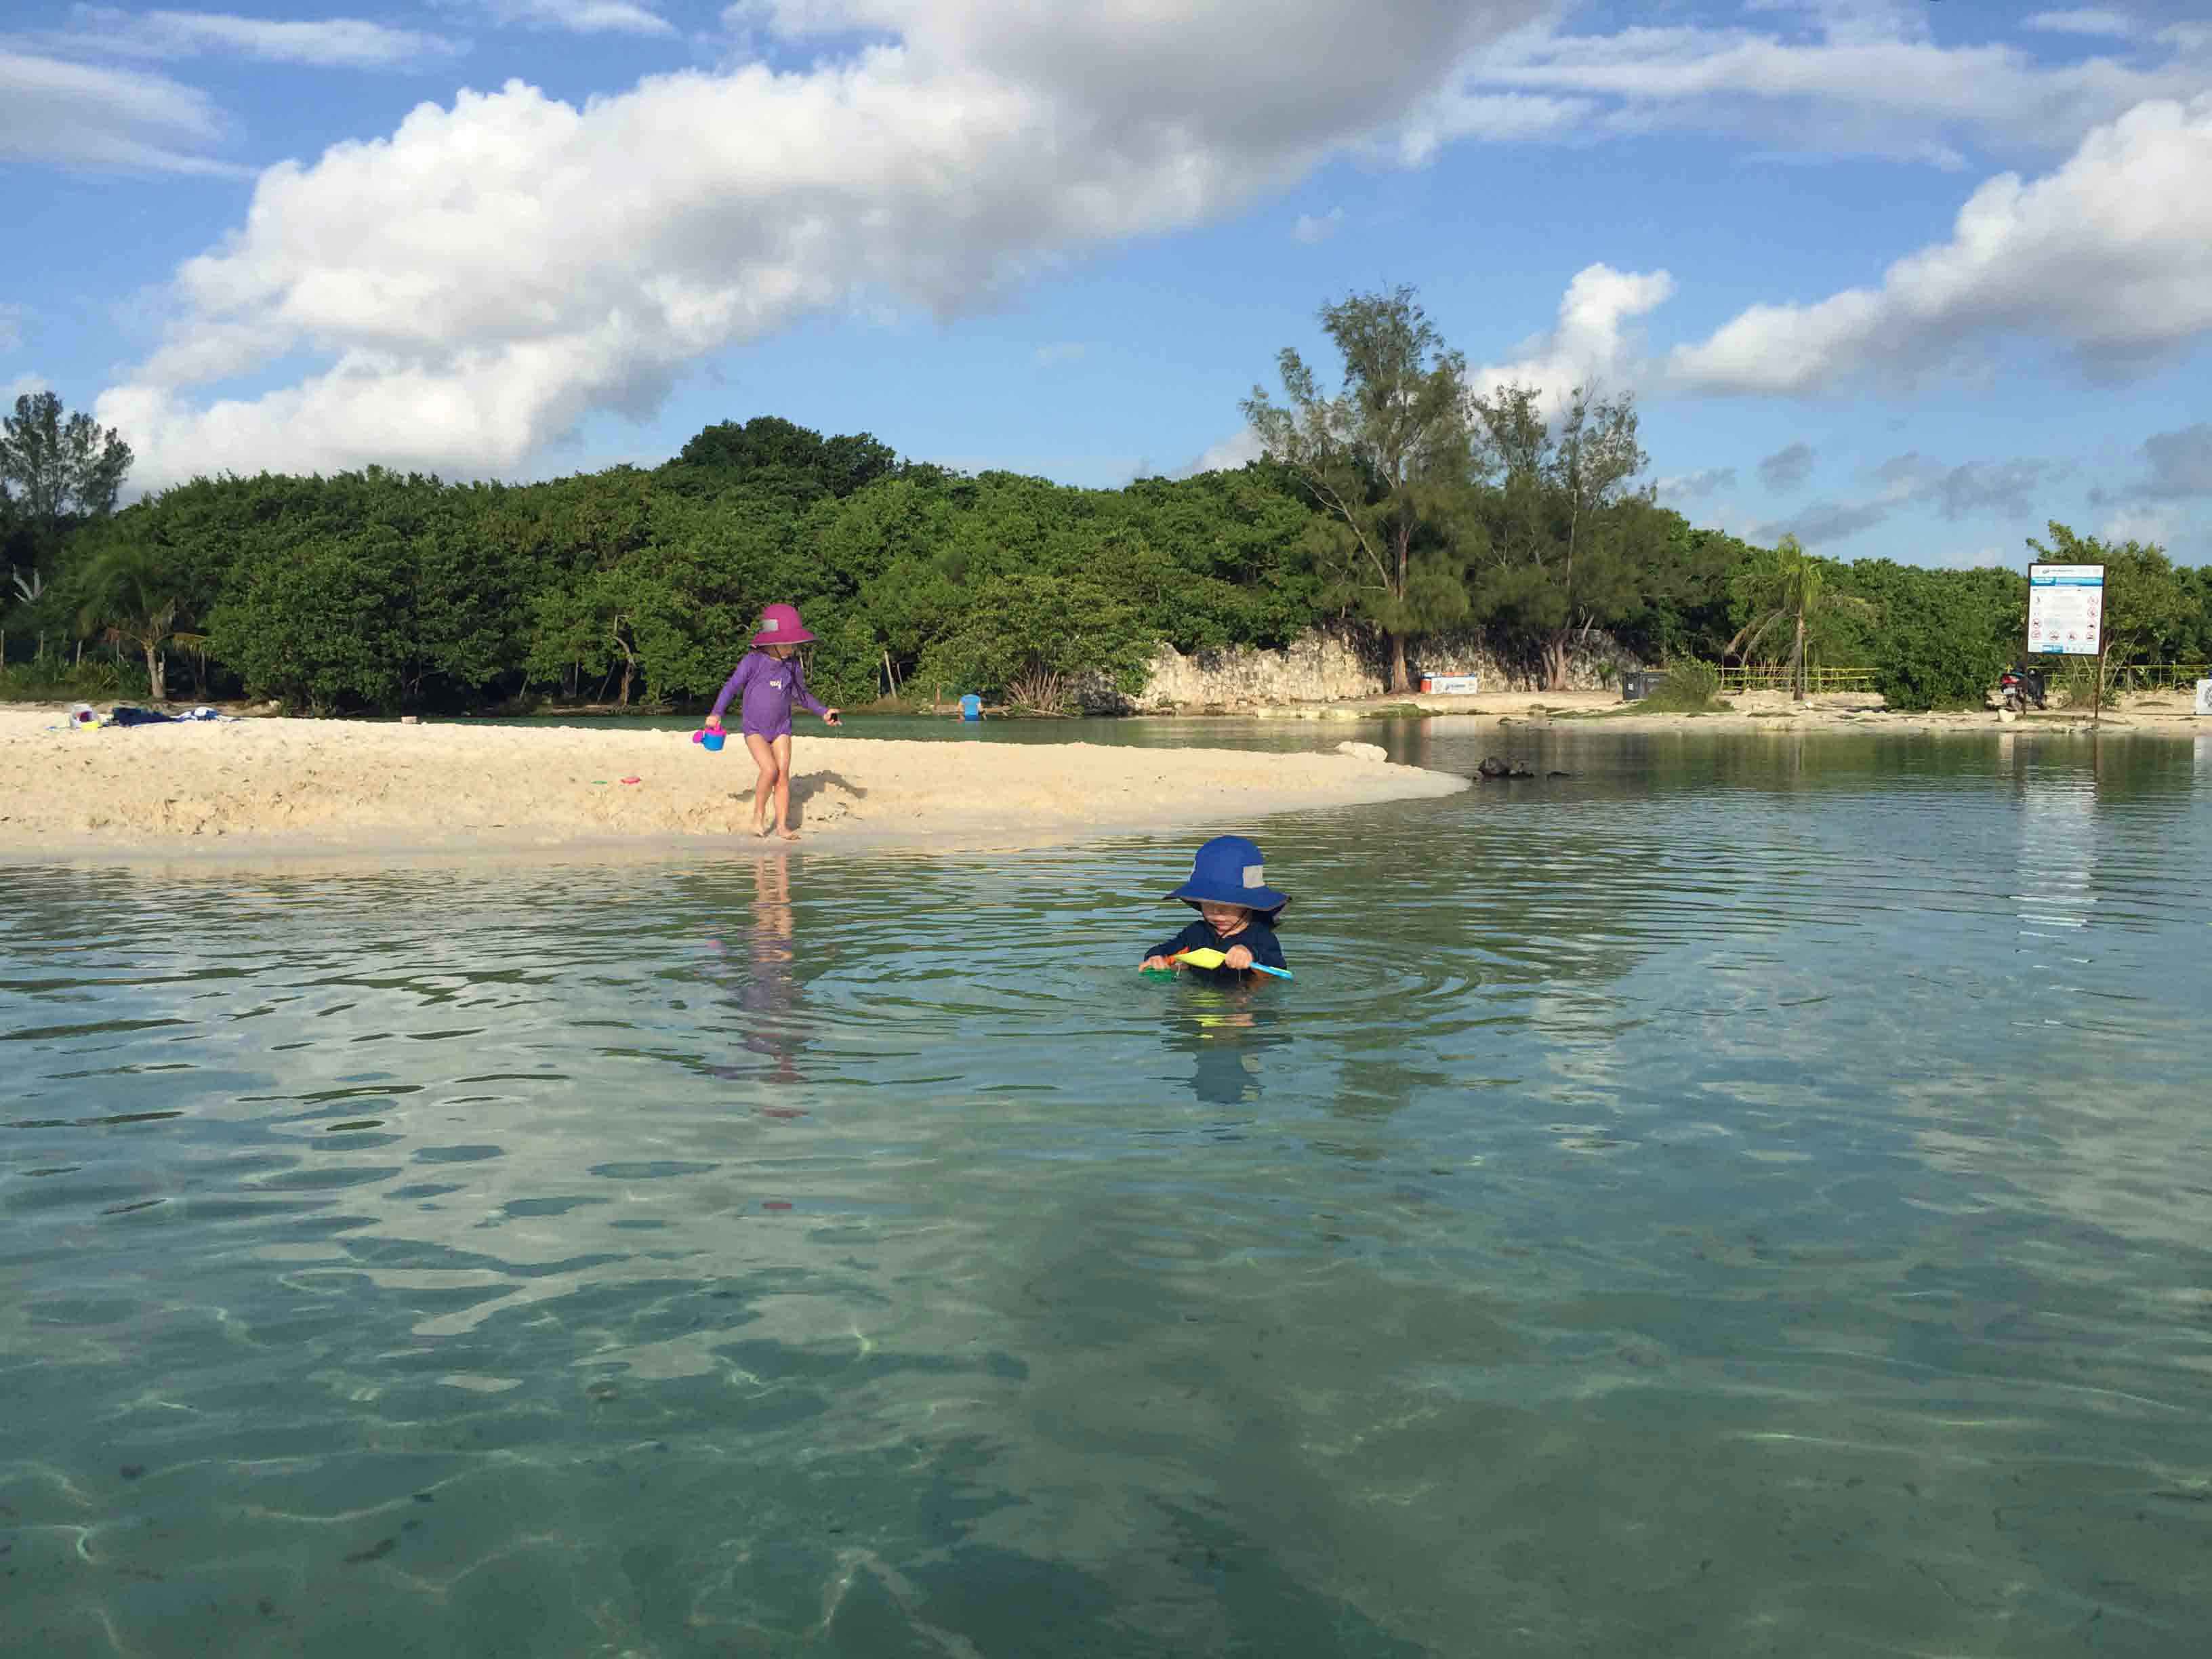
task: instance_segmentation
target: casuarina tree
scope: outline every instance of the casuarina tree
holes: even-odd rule
[[[80,412],[64,418],[61,398],[50,391],[20,395],[12,416],[0,417],[0,484],[12,492],[15,514],[35,542],[35,556],[40,563],[51,557],[62,533],[73,523],[111,514],[134,454],[115,429],[100,430],[89,415]]]
[[[1544,416],[1541,388],[1510,383],[1468,401],[1480,452],[1501,477],[1498,488],[1479,497],[1474,510],[1483,532],[1474,559],[1485,614],[1534,638],[1547,690],[1565,690],[1573,652],[1598,629],[1634,612],[1641,605],[1638,576],[1664,545],[1669,526],[1652,512],[1650,495],[1629,489],[1648,459],[1638,441],[1638,417],[1630,393],[1606,398],[1587,386],[1574,387],[1555,424]]]
[[[1329,397],[1296,349],[1285,348],[1278,358],[1285,404],[1277,404],[1258,386],[1242,408],[1267,459],[1285,467],[1321,514],[1310,539],[1325,603],[1360,615],[1380,629],[1389,648],[1392,690],[1408,690],[1406,641],[1465,619],[1469,603],[1455,550],[1455,511],[1474,481],[1463,355],[1448,349],[1408,287],[1354,296],[1322,308],[1319,320],[1343,359],[1343,388]]]

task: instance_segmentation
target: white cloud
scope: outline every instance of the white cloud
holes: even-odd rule
[[[1801,488],[1810,477],[1816,458],[1814,449],[1799,440],[1765,457],[1758,463],[1758,471],[1762,483],[1770,491],[1785,491]]]
[[[1522,343],[1515,361],[1481,366],[1470,374],[1470,386],[1486,398],[1499,385],[1512,383],[1534,387],[1544,392],[1547,407],[1559,407],[1575,386],[1607,385],[1638,379],[1642,369],[1630,322],[1662,304],[1674,293],[1674,280],[1664,270],[1645,273],[1623,272],[1601,263],[1587,266],[1573,277],[1563,298],[1553,329]]]
[[[1783,520],[1754,526],[1747,537],[1755,543],[1771,544],[1787,533],[1810,550],[1819,551],[1881,523],[1893,514],[1897,504],[1893,501],[1881,498],[1858,502],[1817,501]]]
[[[2116,509],[2100,526],[2099,538],[2108,542],[2130,540],[2171,548],[2181,526],[2180,517],[2172,507],[2130,506]]]
[[[1449,88],[1425,101],[1399,128],[1395,146],[1400,159],[1409,165],[1424,165],[1448,143],[1470,138],[1492,143],[1528,142],[1570,135],[1585,127],[1601,106],[1598,100],[1520,93],[1483,93],[1462,86]]]
[[[79,5],[72,18],[84,33],[70,38],[72,47],[128,56],[189,57],[203,53],[319,67],[410,68],[453,58],[466,49],[465,45],[434,34],[346,18],[293,21],[246,17],[232,15],[160,10],[135,14],[114,8]]]
[[[2137,32],[2134,21],[2123,15],[2102,9],[2053,10],[2034,14],[2022,20],[2022,28],[2044,33],[2123,39],[2131,37]]]
[[[1756,526],[1752,538],[1770,541],[1782,533],[1790,533],[1815,551],[1879,525],[1908,507],[1930,507],[1947,522],[1983,515],[2035,521],[2051,516],[2038,510],[2039,492],[2073,472],[2070,463],[2028,457],[1947,465],[1913,450],[1890,458],[1863,476],[1875,487],[1871,494],[1857,501],[1819,500],[1785,519]]]
[[[2041,143],[2184,76],[2185,62],[2046,65],[2011,48],[1938,46],[1916,5],[1850,0],[1800,5],[1768,31],[1647,28],[1591,38],[1553,33],[1550,0],[1193,0],[1038,6],[1029,0],[751,0],[724,15],[825,53],[800,70],[681,70],[574,107],[520,83],[414,111],[391,136],[268,171],[242,227],[179,272],[167,343],[109,396],[149,476],[228,465],[335,466],[373,460],[513,473],[594,410],[646,413],[698,359],[818,312],[963,311],[1087,248],[1216,219],[1345,154],[1418,158],[1450,137],[1524,138],[1636,132],[1667,124],[1774,132],[1810,147],[1947,146],[1960,128]],[[1729,391],[1827,386],[1871,357],[1912,364],[1933,332],[1982,326],[1968,298],[1916,334],[1908,301],[1883,290],[1864,343],[1850,336],[1850,295],[1820,307],[1768,307],[1673,360],[1687,385]],[[1591,266],[1574,278],[1555,328],[1483,373],[1564,392],[1577,381],[1633,380],[1644,369],[1630,327],[1673,292],[1671,277]],[[656,9],[626,0],[465,0],[495,15],[570,29],[669,30]],[[2157,178],[2091,219],[2124,244],[2175,190]],[[2123,304],[2067,337],[2110,356],[2106,337],[2160,325]],[[300,352],[320,367],[276,390],[223,386]],[[1777,366],[1733,350],[1765,325],[1796,352]],[[1989,325],[2033,322],[2063,306],[2022,292]],[[0,95],[0,155],[16,118]]]
[[[1194,461],[1173,475],[1182,478],[1212,471],[1236,471],[1263,457],[1264,446],[1256,434],[1246,428],[1210,447]]]
[[[0,49],[0,160],[179,173],[235,174],[244,170],[198,154],[220,137],[223,124],[206,95],[160,75],[77,64],[47,57]]]
[[[504,23],[555,29],[580,33],[623,33],[653,35],[673,34],[675,27],[650,8],[628,0],[482,0],[483,9],[495,20]]]
[[[1322,216],[1301,214],[1294,222],[1291,233],[1294,240],[1307,245],[1317,244],[1333,236],[1341,227],[1344,217],[1343,209],[1338,205]]]
[[[1689,474],[1662,477],[1655,481],[1657,498],[1665,502],[1682,501],[1702,499],[1721,489],[1733,487],[1736,481],[1737,471],[1735,467],[1717,467],[1701,470]]]
[[[1893,459],[1876,470],[1876,477],[1890,487],[1889,500],[1918,501],[1934,506],[1944,519],[1954,521],[1981,513],[1993,513],[2017,518],[2033,516],[2038,491],[2074,471],[2069,463],[2033,458],[2015,458],[2000,461],[1977,460],[1948,467],[1911,451]]]
[[[2212,495],[2212,423],[2201,422],[2177,431],[2156,434],[2146,440],[2142,447],[2153,473],[2145,493],[2162,496]]]
[[[178,271],[167,342],[95,406],[137,446],[144,483],[228,467],[329,470],[372,462],[511,474],[596,409],[647,414],[691,362],[817,312],[891,304],[953,315],[1082,249],[1218,218],[1365,140],[1485,35],[1525,20],[1542,0],[1407,0],[1378,12],[1349,0],[1218,0],[1201,9],[1105,0],[1048,17],[1024,0],[861,0],[836,15],[861,29],[902,22],[905,39],[781,74],[763,64],[658,76],[579,109],[520,82],[413,110],[388,139],[335,146],[313,164],[283,163],[263,174],[244,225]],[[296,351],[324,365],[297,384],[220,394]]]
[[[1539,27],[1515,33],[1472,58],[1407,125],[1407,147],[1418,157],[1431,135],[1518,138],[1559,134],[1590,138],[1665,128],[1740,136],[1796,152],[1866,154],[1960,166],[1962,143],[1990,142],[2040,150],[2069,146],[2090,127],[2150,99],[2191,97],[2205,87],[2212,37],[2185,28],[2161,32],[2162,58],[2124,64],[2105,55],[2053,64],[2014,45],[1943,45],[1931,36],[1922,5],[1754,6],[1753,10],[1811,13],[1808,28],[1793,36],[1771,27],[1644,27],[1581,36]],[[1555,100],[1548,129],[1533,108],[1492,135],[1478,116],[1453,119],[1451,109],[1483,110],[1486,100],[1516,96]]]
[[[732,28],[758,28],[791,42],[889,27],[884,20],[916,8],[870,3],[847,3],[847,0],[737,0],[720,13],[723,22]]]
[[[1959,211],[1951,239],[1892,264],[1879,288],[1847,289],[1813,304],[1754,305],[1701,343],[1675,349],[1669,367],[1680,384],[1701,392],[1806,394],[1827,391],[1871,372],[1905,377],[1942,364],[1978,337],[2002,331],[2034,331],[2074,348],[2092,368],[2108,374],[2170,356],[2212,325],[2212,94],[2183,104],[2148,103],[2091,133],[2063,167],[2031,184],[2009,173],[1984,184]]]
[[[0,388],[0,404],[11,412],[17,398],[51,389],[47,377],[33,371],[18,374]]]
[[[2146,477],[2118,489],[2098,489],[2091,492],[2091,501],[2100,505],[2112,501],[2173,501],[2212,495],[2212,422],[2200,422],[2175,430],[2154,434],[2142,441],[2139,450],[2146,468]]]
[[[22,324],[30,314],[27,307],[9,302],[0,302],[0,352],[10,352],[18,349],[23,341]]]
[[[1056,342],[1036,347],[1033,355],[1036,366],[1040,368],[1049,368],[1079,361],[1087,355],[1088,346],[1081,342]]]

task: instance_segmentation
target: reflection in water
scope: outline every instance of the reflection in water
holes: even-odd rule
[[[801,1081],[796,1062],[803,1041],[797,1016],[801,988],[796,958],[794,909],[792,900],[789,857],[769,855],[753,861],[754,902],[742,951],[743,973],[734,1000],[743,1013],[744,1048],[767,1059],[767,1067],[725,1066],[715,1068],[719,1075],[738,1077],[758,1075],[778,1085]]]
[[[1200,1101],[1219,1105],[1257,1103],[1264,1092],[1262,1059],[1267,1050],[1289,1044],[1281,1014],[1270,1000],[1277,988],[1213,988],[1185,983],[1176,986],[1185,1000],[1163,1018],[1163,1037],[1170,1051],[1191,1055],[1194,1061],[1190,1085]]]
[[[2189,750],[2026,736],[1981,743],[1607,741],[1570,732],[1517,751],[1575,777],[1267,827],[1304,881],[1296,984],[1237,994],[1130,982],[1126,901],[1180,876],[1188,847],[1145,844],[980,860],[740,860],[684,868],[244,881],[39,871],[0,885],[0,1595],[11,1652],[387,1653],[1337,1655],[2190,1654],[2200,1644],[2212,1468],[2201,967],[2212,832]],[[1486,740],[1417,726],[1431,763],[1470,770]],[[978,919],[1047,950],[979,952]]]

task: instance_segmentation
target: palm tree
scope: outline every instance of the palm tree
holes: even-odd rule
[[[159,547],[133,537],[116,537],[98,550],[82,568],[79,626],[87,632],[101,631],[112,642],[133,644],[144,653],[151,698],[166,702],[166,665],[161,648],[173,639],[191,642],[193,637],[179,632],[185,608],[182,576],[171,567]]]
[[[1808,695],[1807,623],[1825,612],[1871,613],[1872,607],[1855,597],[1826,592],[1824,562],[1805,550],[1793,536],[1784,535],[1775,548],[1756,553],[1732,581],[1739,603],[1747,604],[1753,617],[1724,647],[1723,657],[1741,659],[1782,623],[1795,623],[1790,658],[1793,700],[1802,702]]]
[[[41,615],[40,602],[45,594],[46,586],[42,576],[34,568],[27,571],[16,568],[11,565],[9,568],[13,586],[25,611],[34,616]],[[42,621],[38,628],[33,661],[43,665],[45,627]],[[0,661],[4,661],[4,649],[0,649]]]

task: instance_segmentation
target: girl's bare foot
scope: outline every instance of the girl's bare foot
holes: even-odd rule
[[[778,833],[784,841],[795,842],[801,839],[800,832],[786,828],[780,830]]]
[[[751,823],[751,832],[756,838],[765,838],[769,832],[769,827],[765,822],[756,820]]]

